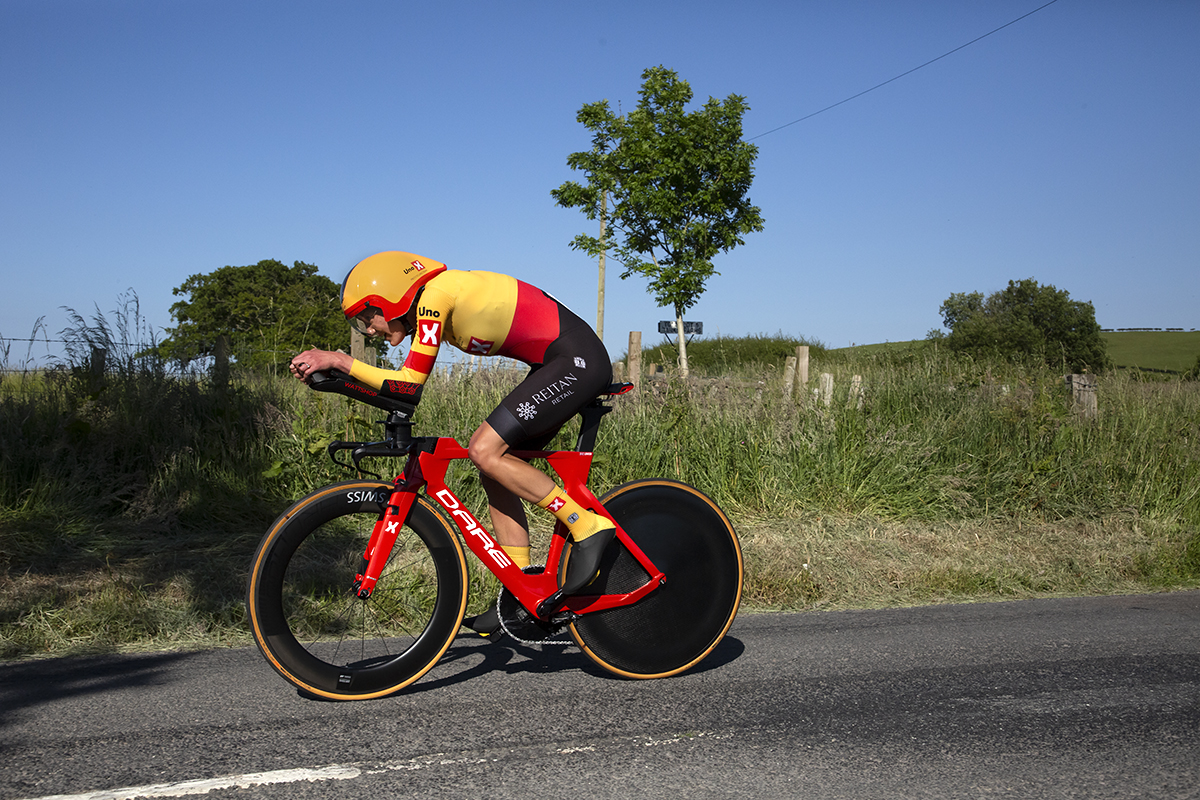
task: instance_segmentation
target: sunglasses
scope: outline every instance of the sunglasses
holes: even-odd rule
[[[365,309],[349,319],[351,326],[356,330],[365,336],[372,336],[369,330],[372,326],[377,316],[383,316],[383,311],[379,307],[367,306]],[[411,335],[412,331],[407,323],[403,318],[398,318],[403,328],[405,337]]]

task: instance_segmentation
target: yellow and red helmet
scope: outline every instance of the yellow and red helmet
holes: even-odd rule
[[[371,306],[381,309],[386,320],[392,320],[403,316],[409,310],[419,289],[432,278],[447,269],[445,264],[408,252],[388,251],[373,255],[361,261],[352,268],[343,283],[341,301],[344,315],[351,320]]]

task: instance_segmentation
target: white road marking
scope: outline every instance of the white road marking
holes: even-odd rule
[[[252,786],[310,781],[340,780],[357,778],[361,773],[361,769],[351,765],[333,765],[325,767],[312,769],[302,768],[253,773],[224,777],[105,790],[75,794],[46,796],[35,800],[133,800],[137,798],[161,798],[205,794],[213,790],[232,788],[247,788]]]
[[[405,760],[370,764],[363,762],[312,768],[299,768],[159,784],[32,798],[28,800],[139,800],[143,798],[166,798],[205,794],[213,790],[250,787],[263,785],[355,779],[361,776],[382,774],[395,771],[412,771],[451,766],[489,763],[500,759],[481,755],[448,756],[444,753],[434,753]],[[623,737],[607,742],[603,749],[625,749],[631,747],[653,747],[665,745],[695,743],[699,740],[711,741],[731,738],[731,734],[721,734],[706,731],[673,735],[659,740],[648,736]],[[552,752],[562,755],[599,753],[596,744],[563,748],[556,748]]]

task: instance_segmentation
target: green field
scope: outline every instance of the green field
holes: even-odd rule
[[[1119,369],[1136,369],[1184,374],[1195,365],[1200,354],[1200,331],[1116,331],[1102,333],[1114,365]],[[929,345],[924,339],[904,342],[893,342],[858,346],[829,351],[833,353],[844,354],[856,353],[863,354],[905,350],[921,349]]]
[[[1119,332],[1106,332],[1102,334],[1107,343],[1109,354],[1118,368],[1133,368],[1183,373],[1192,368],[1200,354],[1200,331],[1123,331]]]

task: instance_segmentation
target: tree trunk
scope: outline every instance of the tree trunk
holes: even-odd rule
[[[689,376],[689,370],[686,349],[686,338],[684,332],[683,310],[677,307],[676,312],[677,333],[679,350],[679,363],[681,376],[685,379]]]

